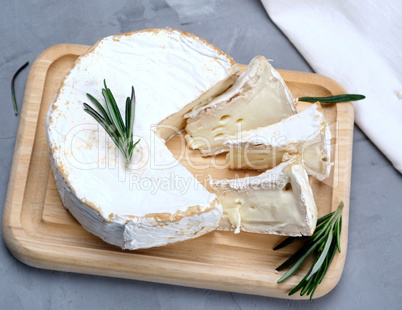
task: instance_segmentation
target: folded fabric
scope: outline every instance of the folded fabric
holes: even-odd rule
[[[355,114],[355,121],[368,137],[385,155],[392,163],[396,169],[402,173],[402,92],[402,20],[401,16],[402,8],[402,1],[392,0],[377,1],[373,0],[359,0],[353,1],[331,0],[324,1],[318,0],[261,0],[272,21],[281,29],[317,73],[331,77],[342,85],[348,93],[358,93],[366,95],[366,100],[354,102]]]

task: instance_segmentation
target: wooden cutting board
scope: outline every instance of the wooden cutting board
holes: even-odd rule
[[[41,268],[133,279],[204,288],[284,298],[289,298],[287,294],[302,278],[308,269],[307,263],[292,277],[280,285],[276,283],[283,273],[275,273],[274,269],[301,245],[294,244],[278,251],[271,250],[285,237],[244,233],[235,236],[232,232],[212,232],[197,239],[157,248],[133,251],[125,251],[105,243],[82,228],[79,224],[62,205],[50,167],[46,142],[45,121],[47,111],[65,75],[69,71],[77,57],[87,50],[89,46],[63,44],[54,46],[44,51],[32,65],[27,82],[3,217],[3,236],[6,244],[15,257],[26,264]],[[335,162],[331,175],[324,183],[311,179],[312,186],[320,216],[335,210],[342,199],[345,204],[343,215],[343,228],[341,237],[342,253],[336,254],[330,269],[313,297],[319,297],[329,292],[339,281],[345,263],[348,235],[349,201],[354,117],[353,106],[349,103],[325,106],[324,111],[333,136],[332,158]],[[294,96],[326,96],[344,93],[344,89],[331,79],[315,74],[282,70],[278,70],[286,82]],[[220,171],[209,168],[202,173],[187,166],[201,181],[208,175],[232,177],[234,173],[228,170]],[[179,138],[173,138],[166,144],[177,157],[182,143]],[[194,161],[203,161],[198,152],[187,150]],[[298,103],[299,111],[309,105]],[[295,294],[291,298],[297,299],[306,298]]]

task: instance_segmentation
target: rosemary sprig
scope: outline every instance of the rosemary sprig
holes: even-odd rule
[[[299,97],[298,100],[301,101],[312,102],[316,102],[318,101],[322,103],[336,103],[341,102],[356,101],[360,100],[365,99],[365,95],[355,94],[343,94],[341,95],[332,96],[326,97]]]
[[[14,75],[11,82],[11,88],[12,100],[14,108],[15,115],[17,116],[18,114],[18,108],[16,100],[15,91],[15,82],[16,78],[22,70],[26,68],[29,64],[29,62],[27,62],[17,70]]]
[[[295,288],[289,292],[288,296],[292,295],[301,289],[301,297],[305,294],[310,295],[311,301],[317,287],[322,281],[332,261],[337,250],[341,253],[340,242],[340,238],[342,223],[342,210],[344,205],[341,200],[337,210],[318,219],[316,229],[314,233],[311,237],[289,237],[273,249],[277,250],[297,240],[305,239],[305,245],[275,270],[279,271],[293,265],[278,281],[279,284],[289,278],[303,263],[314,251],[318,254],[312,266],[305,276]]]
[[[125,123],[124,123],[115,99],[111,91],[107,86],[104,79],[104,87],[102,90],[102,94],[105,101],[106,110],[95,97],[87,93],[88,98],[94,103],[100,113],[99,113],[86,103],[83,103],[84,107],[84,111],[90,115],[102,126],[125,157],[126,165],[129,165],[135,147],[140,141],[140,139],[133,143],[133,130],[135,115],[135,92],[133,86],[131,90],[131,97],[127,97],[125,109]]]

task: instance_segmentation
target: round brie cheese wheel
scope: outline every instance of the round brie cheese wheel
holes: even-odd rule
[[[165,141],[184,127],[184,115],[197,105],[227,89],[239,75],[237,66],[231,57],[199,37],[173,29],[167,28],[146,30],[108,37],[101,40],[80,57],[64,80],[48,112],[46,123],[50,160],[59,192],[64,205],[82,225],[85,229],[109,243],[125,249],[147,248],[194,238],[215,229],[221,217],[222,209],[215,195],[208,192],[194,176],[176,160],[165,145]],[[124,119],[126,97],[131,95],[131,86],[135,87],[136,101],[134,132],[134,141],[140,140],[135,149],[130,165],[126,167],[124,158],[101,126],[84,111],[83,102],[87,103],[96,109],[87,96],[88,92],[106,106],[101,93],[105,79],[114,96]]]

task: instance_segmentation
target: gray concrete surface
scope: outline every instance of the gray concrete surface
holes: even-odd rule
[[[338,286],[327,295],[312,302],[283,300],[263,297],[110,278],[36,269],[22,264],[11,255],[4,244],[0,241],[0,309],[215,309],[400,309],[399,303],[402,299],[401,227],[402,211],[402,177],[357,127],[354,138],[350,222],[348,252],[344,273]],[[170,26],[197,34],[230,54],[240,63],[247,63],[258,53],[273,59],[277,68],[305,71],[312,70],[282,33],[272,23],[258,0],[242,1],[225,1],[221,0],[191,1],[170,0],[114,1],[52,1],[48,0],[24,1],[3,0],[0,12],[0,92],[1,96],[0,133],[0,212],[3,208],[19,120],[13,113],[10,95],[10,80],[16,69],[28,60],[32,62],[46,48],[61,43],[93,44],[99,39],[108,35],[147,28]],[[19,76],[16,86],[18,104],[21,106],[28,70]]]

